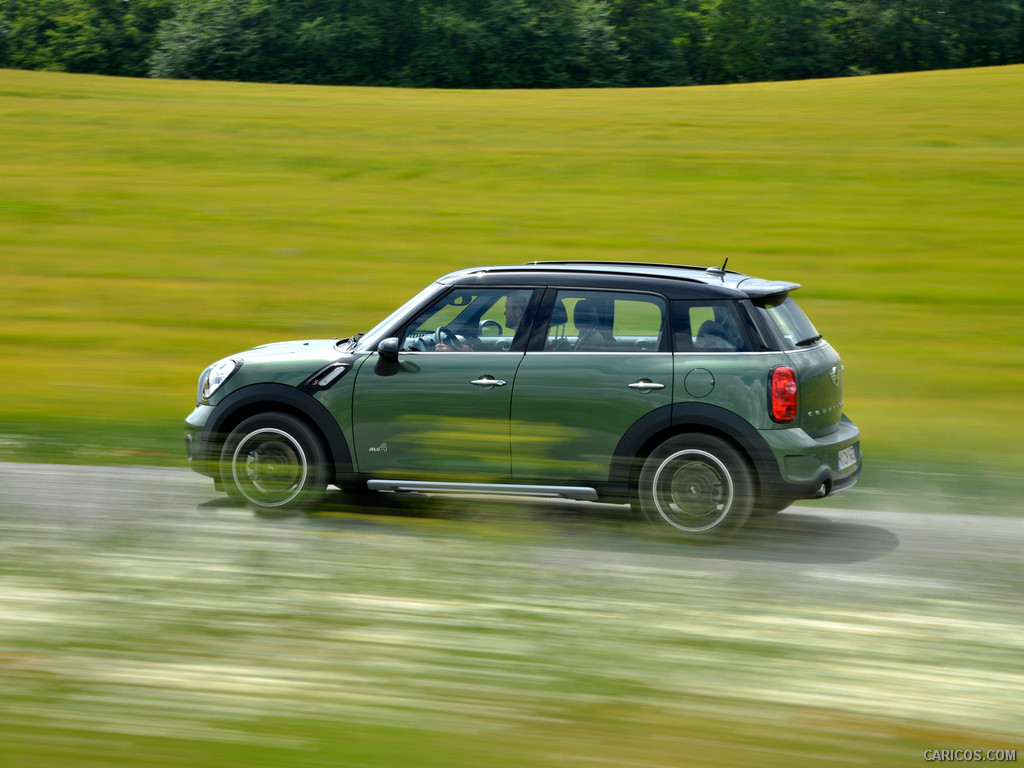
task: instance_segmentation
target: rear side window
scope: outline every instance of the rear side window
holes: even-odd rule
[[[792,297],[787,294],[756,301],[755,305],[764,319],[768,322],[769,326],[776,330],[784,349],[793,349],[814,344],[820,340],[821,336]]]
[[[744,325],[737,314],[735,302],[719,301],[717,302],[675,302],[674,307],[676,332],[675,337],[677,352],[733,352],[752,351],[752,347],[744,331]]]

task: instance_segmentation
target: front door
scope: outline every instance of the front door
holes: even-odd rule
[[[508,482],[510,475],[509,421],[514,380],[523,356],[524,339],[520,330],[531,313],[532,291],[489,288],[461,288],[450,291],[396,333],[399,340],[399,364],[397,371],[378,364],[379,354],[369,355],[358,370],[353,395],[354,458],[358,471],[381,477],[452,482]]]

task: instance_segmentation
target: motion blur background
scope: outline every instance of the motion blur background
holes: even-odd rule
[[[825,607],[837,594],[772,567],[802,555],[760,556],[708,583],[698,553],[657,542],[610,511],[571,533],[589,545],[567,554],[561,526],[541,513],[466,501],[378,515],[341,505],[299,521],[269,523],[215,504],[211,490],[170,470],[183,464],[181,423],[194,404],[197,375],[211,361],[258,343],[363,332],[436,276],[465,266],[547,259],[610,259],[712,265],[804,284],[797,299],[846,364],[846,411],[861,428],[867,465],[861,485],[836,502],[856,508],[1012,518],[1023,512],[1024,270],[1019,249],[1024,237],[1024,66],[829,80],[684,88],[547,91],[447,91],[130,80],[55,73],[0,71],[0,318],[0,461],[144,467],[141,496],[121,497],[116,473],[98,484],[69,469],[6,476],[1,506],[5,614],[0,614],[0,682],[11,765],[556,765],[819,764],[823,759],[891,765],[954,732],[961,739],[1013,734],[1022,677],[1012,615],[1019,606],[1020,569],[976,573],[986,615],[966,617],[957,599],[936,599],[925,576],[859,587],[840,617]],[[943,708],[939,666],[901,674],[916,659],[937,664],[951,648],[966,696]],[[856,536],[855,559],[867,565],[899,547],[879,529]],[[52,502],[12,503],[25,476],[52,490]],[[679,751],[648,752],[635,746],[681,730],[690,735]],[[789,627],[749,618],[786,607],[803,615]],[[880,589],[899,626],[867,618]],[[887,647],[887,672],[857,666]],[[857,669],[880,684],[857,689]]]
[[[0,193],[3,301],[0,457],[179,465],[182,420],[191,408],[196,377],[209,362],[255,344],[293,338],[346,336],[369,328],[434,277],[465,266],[547,259],[614,259],[716,265],[805,285],[797,298],[846,363],[848,412],[864,431],[865,487],[896,482],[885,467],[930,473],[926,486],[955,473],[958,489],[981,495],[1015,484],[1024,465],[1019,429],[1024,422],[1024,332],[1021,204],[1024,66],[861,78],[679,89],[520,91],[422,91],[129,80],[8,71],[0,81],[5,140],[0,149],[5,181]]]

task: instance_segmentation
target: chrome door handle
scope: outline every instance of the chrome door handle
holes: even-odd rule
[[[497,386],[505,386],[508,382],[504,380],[498,379],[488,375],[484,375],[478,379],[472,380],[470,383],[475,386],[485,389],[490,389]]]
[[[630,388],[645,393],[651,392],[651,391],[664,389],[666,385],[654,382],[648,379],[640,379],[635,382],[627,385]]]

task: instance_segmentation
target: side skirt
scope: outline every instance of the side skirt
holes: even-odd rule
[[[385,480],[376,479],[367,481],[367,488],[372,491],[418,492],[431,493],[460,493],[511,496],[562,498],[584,501],[598,501],[598,492],[594,488],[566,486],[444,482],[437,481]]]

